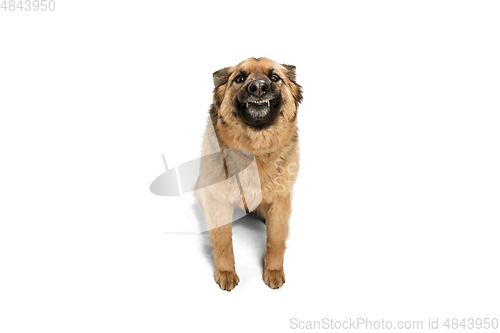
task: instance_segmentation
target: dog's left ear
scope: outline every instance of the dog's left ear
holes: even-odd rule
[[[292,65],[289,65],[283,64],[286,70],[286,74],[288,78],[292,83],[291,88],[291,92],[294,99],[296,109],[298,106],[301,102],[303,98],[302,95],[302,90],[300,85],[296,83],[296,67]]]
[[[228,80],[230,75],[229,71],[230,67],[226,67],[224,68],[219,70],[213,73],[213,80],[215,88],[216,88],[226,83],[227,83]]]
[[[291,81],[295,82],[296,78],[296,67],[292,65],[288,65],[284,64],[283,65],[286,69],[287,70],[286,74]]]

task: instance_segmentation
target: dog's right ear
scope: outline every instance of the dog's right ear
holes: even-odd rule
[[[213,80],[215,88],[216,88],[226,83],[227,83],[228,80],[230,75],[229,71],[230,67],[226,67],[224,68],[219,70],[213,73]]]

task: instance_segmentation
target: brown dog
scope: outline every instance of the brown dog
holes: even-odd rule
[[[234,208],[238,206],[248,211],[252,210],[265,219],[267,227],[267,248],[264,260],[264,282],[271,288],[276,289],[281,287],[285,281],[283,266],[285,243],[288,236],[288,223],[291,212],[291,188],[297,176],[299,157],[298,137],[296,124],[297,108],[302,99],[301,87],[295,81],[296,75],[294,66],[280,64],[265,58],[250,58],[233,67],[228,67],[215,72],[213,76],[215,86],[209,121],[202,145],[202,155],[209,157],[202,159],[199,179],[196,185],[195,195],[205,215],[213,248],[215,263],[215,279],[221,289],[230,291],[238,284],[239,279],[236,273],[232,243],[231,221]],[[247,169],[241,172],[252,160],[258,169],[258,176]],[[255,160],[250,156],[245,151],[253,153]]]

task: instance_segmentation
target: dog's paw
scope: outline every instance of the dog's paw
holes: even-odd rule
[[[222,271],[216,270],[215,275],[215,280],[221,289],[228,291],[230,291],[236,287],[236,286],[239,282],[239,278],[236,273],[235,271]]]
[[[264,269],[263,279],[266,284],[267,285],[272,289],[277,289],[281,287],[285,282],[285,276],[284,271],[283,269],[275,270]]]

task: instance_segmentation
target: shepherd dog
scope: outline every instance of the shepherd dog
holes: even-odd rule
[[[281,64],[266,58],[247,58],[236,66],[223,68],[213,73],[214,91],[206,129],[203,139],[200,172],[195,188],[194,194],[204,214],[211,243],[215,266],[214,279],[221,289],[230,291],[236,287],[240,280],[236,272],[232,241],[232,224],[233,210],[238,207],[256,215],[265,221],[267,237],[264,261],[263,282],[273,290],[282,287],[286,279],[283,267],[286,242],[289,231],[289,220],[291,215],[292,187],[297,177],[299,165],[299,153],[297,119],[297,109],[302,100],[302,87],[296,83],[296,66]],[[249,165],[255,167],[253,172]]]

